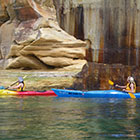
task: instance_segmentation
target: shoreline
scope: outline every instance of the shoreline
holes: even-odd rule
[[[76,71],[48,71],[26,70],[0,70],[0,78],[1,76],[0,86],[8,87],[10,85],[16,81],[17,81],[18,77],[20,76],[24,77],[25,75],[26,77],[24,80],[26,85],[25,90],[50,90],[52,88],[61,88],[70,87],[73,83],[75,80],[75,75],[80,71],[74,70]]]

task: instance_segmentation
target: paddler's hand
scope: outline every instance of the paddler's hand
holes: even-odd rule
[[[114,85],[115,87],[119,87],[119,85],[117,84]]]
[[[8,89],[12,86],[9,86],[5,89]]]
[[[122,91],[126,91],[126,89],[122,89]]]

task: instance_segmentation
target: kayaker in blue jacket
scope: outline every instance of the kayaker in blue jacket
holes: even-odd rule
[[[17,85],[9,87],[11,89],[17,89],[17,91],[23,91],[25,87],[24,79],[22,77],[18,77],[18,80]]]
[[[133,77],[129,76],[127,79],[127,83],[128,82],[126,86],[121,86],[117,84],[114,86],[117,87],[122,88],[124,90],[122,91],[133,93],[137,92],[136,91],[136,84]]]

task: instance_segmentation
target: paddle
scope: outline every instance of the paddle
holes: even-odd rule
[[[17,84],[19,80],[16,81],[6,88],[4,89],[7,89],[16,84],[16,82]],[[28,76],[26,75],[22,78],[24,79]]]
[[[116,84],[112,81],[110,79],[108,82],[110,85],[115,87]],[[131,98],[135,98],[137,97],[133,94],[129,92],[127,92],[130,96]]]
[[[114,82],[110,80],[108,80],[108,82],[110,85],[115,87],[116,83],[115,85]]]

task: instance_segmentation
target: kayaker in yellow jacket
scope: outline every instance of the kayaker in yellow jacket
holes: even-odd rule
[[[128,82],[126,86],[121,86],[117,84],[114,86],[117,87],[122,88],[124,90],[122,91],[133,93],[137,92],[136,91],[136,84],[133,77],[129,76],[127,79],[127,83]]]
[[[24,79],[22,77],[18,77],[18,81],[16,86],[13,86],[9,88],[12,89],[17,89],[17,91],[23,91],[25,87]]]

